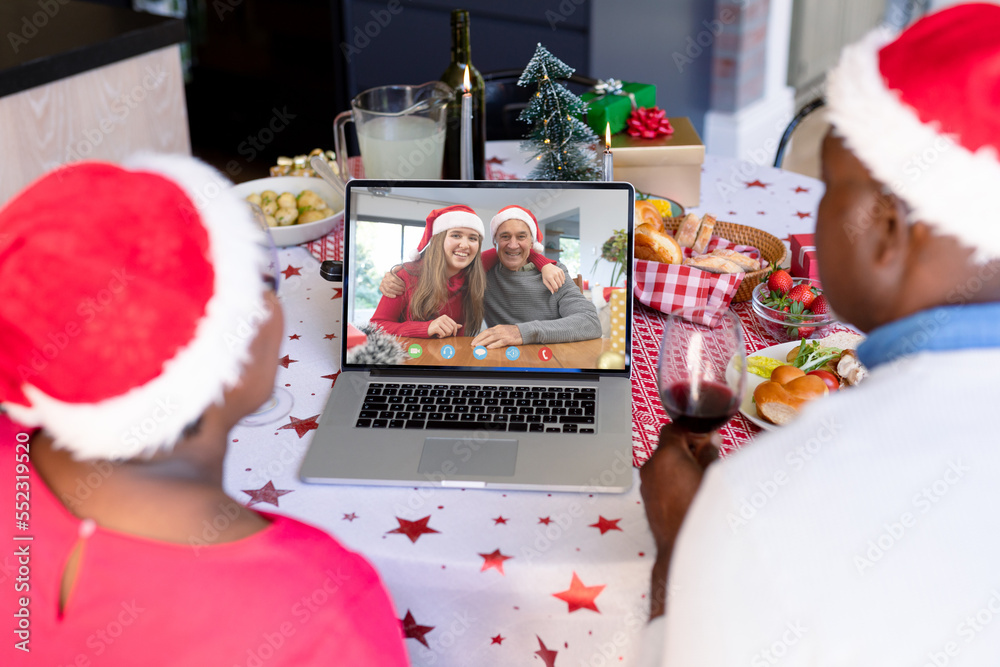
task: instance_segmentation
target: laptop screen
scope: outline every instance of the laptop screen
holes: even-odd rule
[[[344,312],[346,319],[342,349],[345,369],[400,367],[410,369],[447,367],[480,371],[628,374],[630,349],[631,298],[612,295],[616,289],[626,295],[631,273],[631,235],[635,191],[630,184],[515,181],[391,181],[355,180],[348,183],[345,218]],[[346,323],[368,336],[363,340]]]

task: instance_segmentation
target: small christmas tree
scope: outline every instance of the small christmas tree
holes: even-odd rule
[[[535,52],[518,81],[519,86],[537,84],[538,89],[528,106],[519,114],[519,120],[533,124],[522,145],[524,150],[531,150],[538,162],[529,177],[534,180],[582,181],[600,180],[601,172],[593,146],[599,139],[590,128],[578,118],[586,111],[583,101],[557,80],[571,76],[575,70],[558,59],[539,43]]]

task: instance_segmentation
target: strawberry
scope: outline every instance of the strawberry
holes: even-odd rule
[[[804,339],[810,337],[816,331],[816,327],[798,327],[798,334],[801,339]]]
[[[831,311],[827,300],[825,296],[821,294],[814,299],[810,307],[814,314],[819,315],[826,315]]]
[[[809,309],[813,302],[816,296],[811,287],[806,284],[799,284],[792,288],[789,292],[787,296],[790,301],[803,303],[802,304],[803,309]]]
[[[789,273],[781,268],[772,272],[769,277],[767,283],[767,288],[773,292],[778,291],[783,295],[788,293],[793,287],[793,281]]]

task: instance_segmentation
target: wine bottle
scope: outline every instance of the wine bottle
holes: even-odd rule
[[[444,179],[461,179],[461,102],[464,91],[464,76],[466,67],[470,68],[470,78],[472,97],[472,111],[473,175],[476,180],[486,179],[485,160],[485,134],[486,130],[485,107],[485,86],[483,78],[471,61],[468,11],[457,9],[451,13],[451,62],[440,79],[454,89],[454,96],[452,102],[448,104],[443,175]]]

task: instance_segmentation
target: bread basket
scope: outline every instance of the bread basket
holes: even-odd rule
[[[760,250],[762,256],[768,263],[767,268],[745,274],[736,294],[732,298],[733,302],[750,301],[754,289],[766,276],[773,267],[779,266],[785,257],[786,251],[784,243],[776,237],[760,229],[740,224],[721,221],[717,221],[714,228],[713,234],[719,236],[737,244],[753,246]],[[675,234],[683,218],[669,218],[664,220],[665,229],[671,234]]]

